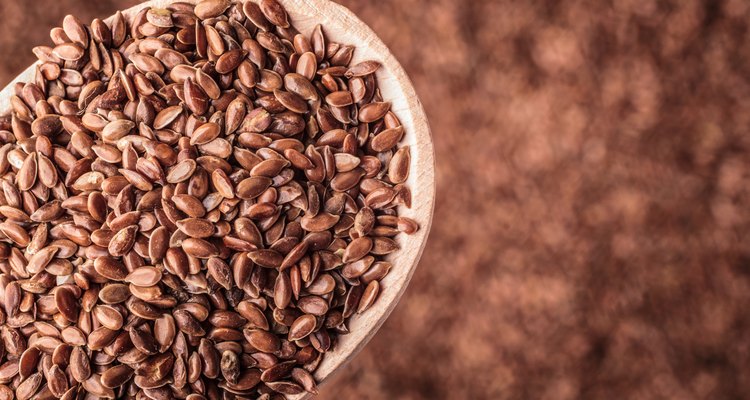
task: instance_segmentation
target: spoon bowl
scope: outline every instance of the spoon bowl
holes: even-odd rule
[[[384,100],[392,103],[391,109],[400,120],[405,129],[405,135],[400,145],[410,145],[411,157],[410,174],[406,184],[412,191],[412,208],[400,206],[398,214],[414,219],[421,228],[413,235],[398,235],[396,239],[401,249],[385,258],[393,264],[392,270],[382,281],[381,293],[373,306],[363,313],[352,317],[349,326],[350,333],[340,337],[334,348],[325,355],[314,375],[318,381],[322,382],[357,354],[374,335],[393,310],[403,294],[415,270],[426,243],[432,220],[435,197],[434,152],[430,130],[422,105],[406,72],[386,46],[369,27],[346,8],[329,0],[278,0],[286,9],[293,24],[302,33],[309,36],[317,24],[322,25],[327,38],[340,43],[356,46],[352,65],[365,60],[377,60],[383,65],[376,73],[379,87]],[[14,85],[18,82],[33,82],[36,65],[31,65],[0,92],[0,116],[10,110],[10,98],[14,93]],[[166,0],[147,1],[122,12],[129,21],[144,7],[165,7],[173,2]],[[290,397],[294,399],[304,399],[310,395],[305,394]]]

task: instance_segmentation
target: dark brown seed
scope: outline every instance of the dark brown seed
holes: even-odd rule
[[[371,74],[377,71],[381,66],[380,62],[370,60],[359,63],[353,66],[348,69],[345,75],[348,77],[359,77]]]
[[[253,262],[263,267],[268,268],[279,268],[284,260],[283,256],[277,252],[273,250],[267,249],[263,249],[259,250],[253,251],[247,254]]]
[[[269,353],[273,353],[279,350],[280,346],[280,342],[277,336],[269,332],[258,330],[246,329],[243,333],[246,339],[251,346],[259,351]]]
[[[326,314],[329,308],[328,302],[321,297],[317,296],[306,296],[299,299],[297,303],[297,307],[303,312],[317,316],[322,316]]]
[[[177,227],[188,236],[195,238],[206,238],[212,236],[215,231],[215,225],[205,219],[195,218],[189,218],[182,220],[176,222]]]
[[[378,281],[374,280],[369,283],[365,289],[360,300],[359,304],[357,308],[357,313],[361,313],[365,311],[370,308],[377,298],[380,290],[380,286]]]
[[[133,369],[126,365],[118,365],[110,368],[105,371],[101,374],[101,383],[105,388],[109,388],[113,389],[121,386],[127,382],[133,375],[134,373]]]
[[[346,248],[342,257],[342,261],[346,263],[351,262],[358,260],[362,258],[368,254],[372,247],[372,242],[370,238],[365,236],[353,240]]]
[[[25,159],[22,166],[18,172],[17,178],[18,190],[25,191],[31,189],[36,181],[38,171],[37,166],[37,155],[35,152],[31,152]]]
[[[193,145],[198,144],[205,144],[209,142],[218,137],[221,132],[221,128],[217,124],[210,122],[202,125],[195,130],[192,135],[189,143]]]
[[[302,339],[306,337],[311,334],[314,330],[316,326],[316,320],[314,316],[309,314],[305,314],[295,319],[290,328],[288,338],[290,341],[294,341]]]
[[[302,218],[300,222],[304,230],[311,232],[320,232],[325,231],[330,229],[338,222],[340,218],[338,215],[334,215],[326,213],[320,213],[315,216],[306,216]]]
[[[209,106],[208,97],[201,87],[197,83],[196,84],[190,76],[184,81],[183,88],[183,93],[187,107],[196,115],[201,115],[206,113]]]
[[[273,182],[271,178],[263,176],[255,176],[242,180],[237,186],[236,193],[239,198],[246,200],[251,200],[261,195]]]
[[[42,354],[41,350],[37,347],[30,347],[23,352],[18,362],[17,367],[17,371],[21,378],[24,379],[33,374],[37,370],[38,364],[41,358]],[[4,364],[2,370],[6,368],[10,368],[13,364]],[[0,374],[1,376],[6,374]]]
[[[109,329],[104,327],[99,327],[91,332],[88,337],[87,343],[88,347],[92,350],[100,350],[111,343],[117,336],[118,332]]]
[[[205,336],[205,331],[198,322],[191,314],[186,311],[182,310],[175,310],[173,314],[176,324],[179,330],[189,335],[198,336]]]
[[[60,313],[70,322],[76,322],[78,318],[79,308],[78,300],[73,291],[62,286],[55,291],[55,303]]]
[[[221,74],[226,74],[231,72],[235,70],[240,64],[243,60],[246,54],[244,50],[240,49],[234,49],[222,54],[216,62],[216,71]]]
[[[277,308],[282,309],[286,308],[291,301],[292,295],[292,291],[291,282],[288,273],[282,271],[278,275],[275,283],[274,290],[274,302]]]
[[[294,368],[291,373],[292,379],[299,384],[308,392],[317,395],[319,392],[314,377],[306,370],[302,368]]]
[[[182,248],[188,255],[199,258],[208,258],[217,254],[217,250],[215,246],[209,242],[205,240],[196,238],[188,238],[182,241]]]

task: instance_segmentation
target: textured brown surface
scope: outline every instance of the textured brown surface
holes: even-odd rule
[[[746,375],[750,362],[750,209],[750,134],[750,55],[749,4],[743,0],[662,2],[646,0],[585,1],[413,0],[347,1],[342,1],[370,25],[392,49],[412,77],[430,118],[437,152],[438,199],[433,230],[419,269],[399,307],[364,352],[324,388],[322,399],[514,399],[637,398],[722,399],[747,397],[750,387]],[[0,86],[31,62],[31,46],[48,42],[47,31],[70,11],[87,20],[137,3],[133,1],[42,0],[30,2],[0,0]]]

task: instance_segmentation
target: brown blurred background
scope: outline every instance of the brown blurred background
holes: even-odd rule
[[[438,201],[430,241],[410,287],[397,309],[368,347],[325,387],[321,399],[738,399],[750,396],[750,208],[750,3],[743,0],[563,0],[532,1],[470,0],[342,0],[382,37],[410,73],[430,117],[437,154]],[[31,46],[50,42],[46,33],[70,12],[87,21],[135,4],[134,0],[0,0],[0,87],[32,61]]]

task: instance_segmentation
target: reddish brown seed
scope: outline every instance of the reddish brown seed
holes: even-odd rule
[[[16,389],[15,393],[18,400],[27,400],[31,399],[33,395],[37,392],[42,383],[43,377],[41,373],[37,372],[38,373],[33,374],[20,383]]]
[[[272,179],[264,176],[255,176],[242,180],[237,186],[236,193],[239,198],[247,200],[253,199],[261,195],[272,183]]]
[[[126,365],[117,365],[108,369],[102,373],[100,378],[102,386],[113,389],[121,386],[125,383],[132,377],[134,372],[133,369]]]
[[[17,175],[17,184],[19,190],[24,191],[31,189],[36,181],[38,171],[37,164],[37,154],[33,152],[27,155]]]
[[[272,353],[276,351],[280,348],[280,342],[277,336],[269,332],[258,330],[247,329],[243,331],[245,338],[252,347],[260,351],[268,353]]]
[[[216,62],[215,68],[218,73],[225,74],[229,73],[233,71],[239,66],[243,59],[247,55],[245,51],[241,49],[234,49],[222,54]]]
[[[55,303],[60,313],[70,322],[76,322],[78,318],[79,307],[78,300],[72,290],[62,287],[55,290]]]
[[[162,277],[162,271],[154,267],[142,266],[143,267],[136,268],[125,277],[124,280],[136,286],[143,287],[150,287],[155,285],[161,281]]]
[[[273,24],[284,29],[289,27],[288,17],[286,12],[282,5],[276,0],[261,0],[259,4],[260,9],[265,17]]]
[[[380,286],[378,281],[374,280],[369,283],[365,289],[360,300],[359,304],[357,308],[357,313],[361,313],[365,311],[372,306],[376,299],[378,295],[380,290]]]
[[[195,16],[203,20],[219,16],[230,6],[230,2],[227,0],[202,0],[195,6],[194,10]]]
[[[215,225],[206,219],[194,218],[189,218],[175,222],[177,227],[188,236],[195,238],[206,238],[212,236],[215,231]]]
[[[138,225],[132,225],[120,230],[112,239],[109,244],[108,249],[109,253],[113,256],[122,256],[132,247],[135,242],[136,236],[138,229]]]
[[[309,314],[305,314],[294,320],[289,330],[288,340],[293,341],[302,339],[306,337],[311,334],[314,330],[316,325],[316,320],[314,316]]]

